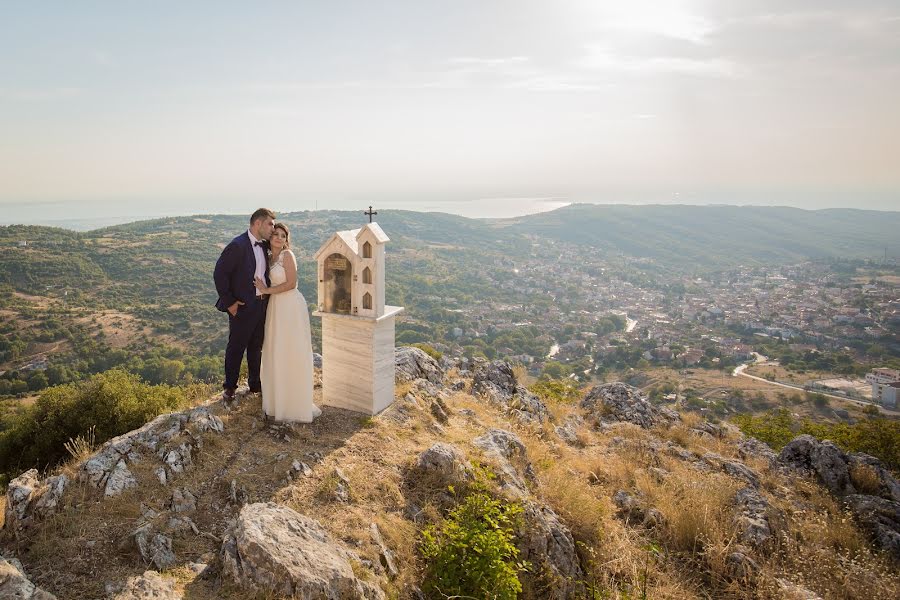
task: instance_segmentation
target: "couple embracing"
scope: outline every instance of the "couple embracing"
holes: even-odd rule
[[[215,266],[214,279],[218,296],[217,309],[229,315],[229,336],[225,356],[225,377],[223,398],[227,401],[233,400],[245,351],[248,364],[248,381],[250,393],[261,393],[263,412],[278,421],[295,422],[310,422],[322,412],[313,403],[313,367],[309,316],[305,299],[297,288],[297,260],[290,248],[290,232],[284,223],[276,222],[274,212],[261,207],[252,214],[248,230],[235,238],[225,247]]]

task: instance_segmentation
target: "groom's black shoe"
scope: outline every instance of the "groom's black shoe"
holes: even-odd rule
[[[222,395],[222,399],[226,401],[226,402],[230,402],[234,401],[235,397],[235,390],[233,389],[225,388]]]
[[[249,393],[254,394],[261,394],[262,392],[261,388],[249,388]]]

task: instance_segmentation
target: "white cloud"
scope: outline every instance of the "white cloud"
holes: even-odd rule
[[[586,54],[576,61],[577,66],[588,70],[603,71],[647,73],[671,73],[702,76],[727,77],[737,77],[740,72],[738,65],[729,59],[721,58],[694,58],[675,56],[628,56],[611,51],[606,45],[598,44],[588,44],[586,48]]]

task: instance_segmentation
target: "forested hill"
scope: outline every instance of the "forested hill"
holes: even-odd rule
[[[505,221],[508,231],[592,245],[631,256],[650,258],[670,266],[690,266],[698,268],[728,268],[739,264],[754,265],[795,262],[810,258],[874,258],[883,257],[886,249],[889,256],[900,256],[900,212],[873,211],[849,209],[806,210],[784,207],[652,205],[645,206],[576,204],[558,210]]]

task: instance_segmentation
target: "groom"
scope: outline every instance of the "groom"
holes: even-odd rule
[[[225,376],[223,398],[227,401],[233,400],[240,371],[240,367],[245,350],[247,354],[249,388],[251,393],[261,393],[260,368],[268,296],[260,295],[254,284],[255,277],[263,278],[269,285],[269,274],[267,254],[268,241],[273,232],[275,216],[274,211],[261,207],[252,214],[248,231],[234,238],[223,250],[215,266],[214,279],[218,297],[216,308],[229,314],[229,336],[225,357]]]

